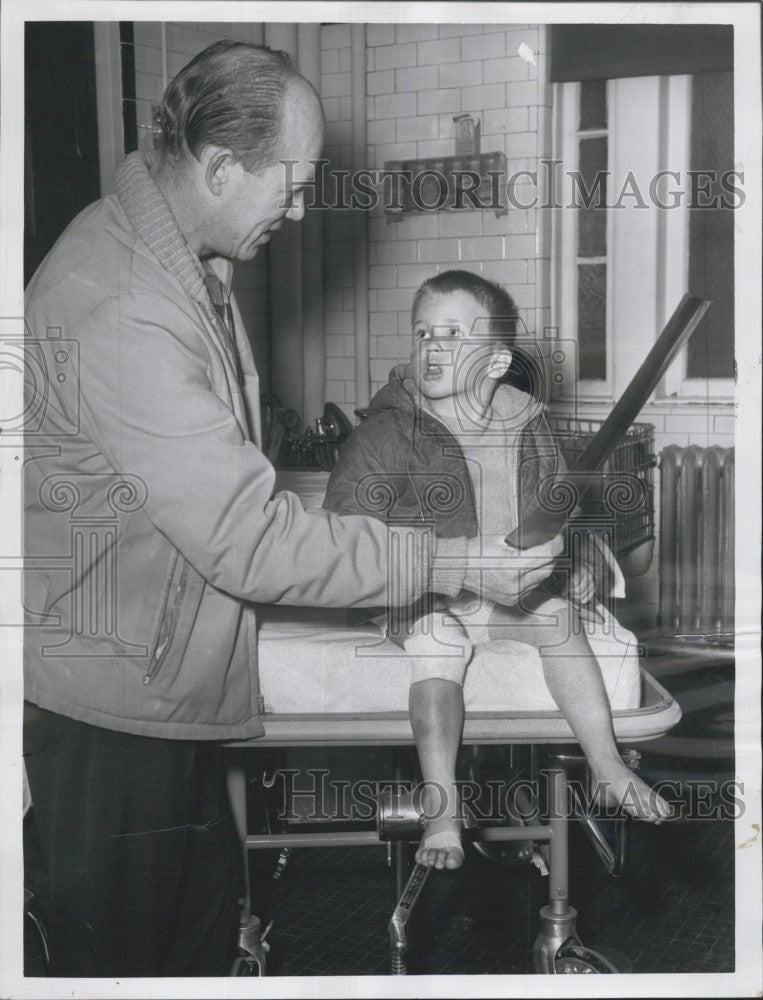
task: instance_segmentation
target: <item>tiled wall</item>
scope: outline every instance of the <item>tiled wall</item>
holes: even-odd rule
[[[251,262],[237,266],[234,275],[234,289],[250,338],[264,391],[269,389],[268,378],[270,367],[270,316],[268,256],[262,253]],[[162,25],[158,22],[134,22],[135,91],[139,150],[149,150],[152,144],[151,132],[152,106],[160,102],[163,91]],[[218,22],[178,23],[165,23],[167,74],[169,80],[197,54],[214,41],[225,38],[258,43],[262,41],[263,29],[262,24],[241,22],[232,23]]]
[[[481,121],[481,152],[501,152],[507,157],[507,173],[531,169],[536,157],[547,152],[538,130],[539,105],[547,98],[542,84],[542,33],[537,26],[404,24],[371,24],[367,26],[367,167],[382,170],[386,161],[455,153],[455,114],[468,113]],[[423,280],[442,270],[460,266],[502,283],[510,290],[530,331],[549,303],[537,299],[536,274],[539,265],[536,210],[512,209],[500,216],[490,211],[439,212],[406,215],[397,221],[388,221],[379,205],[369,221],[369,313],[372,392],[386,382],[390,367],[408,356],[410,349],[410,309],[413,292]],[[346,212],[327,212],[326,235],[327,352],[328,396],[351,412],[356,397],[351,363],[353,344],[351,223]],[[327,155],[333,167],[350,167],[350,29],[346,24],[322,27],[322,95],[328,123]],[[535,55],[535,65],[522,59],[516,52],[523,42]]]

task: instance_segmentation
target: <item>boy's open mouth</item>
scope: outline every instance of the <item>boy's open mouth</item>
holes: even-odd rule
[[[427,363],[424,369],[423,375],[424,379],[431,379],[438,378],[442,375],[443,371],[442,367],[435,364]]]

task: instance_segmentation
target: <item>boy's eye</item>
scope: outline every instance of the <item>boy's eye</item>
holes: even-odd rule
[[[425,338],[426,334],[426,330],[423,328],[419,328],[414,330],[414,340],[421,340]]]

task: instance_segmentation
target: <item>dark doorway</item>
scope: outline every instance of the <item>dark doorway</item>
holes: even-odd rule
[[[100,197],[100,188],[95,73],[94,33],[92,22],[27,22],[25,40],[25,193],[24,278],[25,285],[66,226],[82,208]]]

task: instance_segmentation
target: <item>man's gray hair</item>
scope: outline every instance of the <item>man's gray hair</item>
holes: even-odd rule
[[[199,158],[205,146],[216,145],[230,150],[247,171],[254,172],[276,162],[282,130],[284,95],[296,72],[286,53],[260,46],[223,39],[207,47],[180,71],[169,84],[164,94],[161,109],[162,132],[160,153],[164,161],[174,161],[179,167],[190,155]]]

